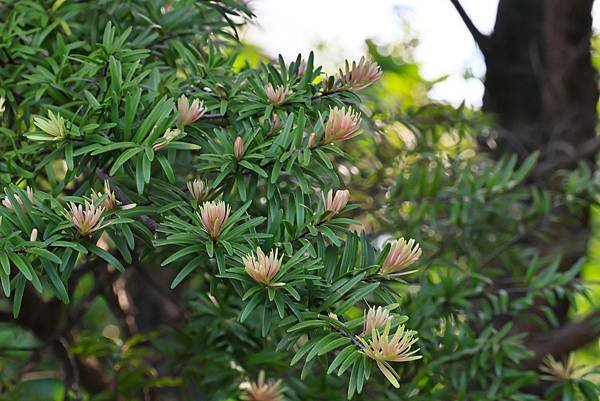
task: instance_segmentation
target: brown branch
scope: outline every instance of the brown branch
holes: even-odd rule
[[[496,248],[492,252],[486,256],[480,264],[481,267],[485,267],[503,253],[515,245],[527,239],[530,235],[546,225],[551,219],[559,208],[559,206],[556,206],[547,213],[549,214],[543,215],[522,232],[515,235],[510,240]]]
[[[486,55],[489,51],[489,37],[481,33],[474,24],[462,6],[459,0],[450,0],[450,1],[457,11],[463,22],[472,36],[478,46],[483,54]]]
[[[548,176],[560,169],[575,167],[578,161],[587,159],[595,155],[600,149],[600,137],[593,137],[585,142],[572,154],[563,158],[555,159],[550,158],[544,162],[539,164],[533,171],[532,176],[536,179],[547,179]]]
[[[530,368],[537,368],[545,356],[550,355],[556,356],[565,355],[582,347],[596,340],[600,335],[600,310],[596,310],[580,321],[572,321],[546,334],[542,334],[540,338],[533,338],[528,347],[535,352],[535,356],[526,361],[525,365]]]
[[[80,379],[79,374],[79,369],[75,358],[71,352],[69,342],[63,337],[59,337],[54,344],[55,355],[56,353],[62,361],[64,373],[64,390],[66,394],[71,390],[75,391],[77,400],[81,400],[81,396],[79,386]]]
[[[225,114],[213,113],[208,113],[199,118],[201,119],[199,120],[221,120],[226,118],[226,116]]]
[[[108,390],[113,387],[112,381],[106,374],[96,359],[74,357],[75,366],[71,365],[70,356],[65,354],[65,346],[64,341],[71,342],[74,337],[69,333],[64,333],[63,326],[65,322],[65,306],[56,299],[45,302],[27,285],[24,292],[19,318],[13,320],[11,316],[0,315],[8,321],[14,323],[30,331],[41,341],[52,349],[55,354],[63,363],[63,367],[67,376],[65,380],[77,384],[73,381],[77,378],[85,389],[94,395]]]
[[[109,287],[105,288],[105,298],[109,307],[115,315],[115,316],[120,318],[122,322],[122,326],[125,331],[127,336],[129,337],[139,332],[133,308],[133,303],[132,298],[125,288],[125,282],[122,277],[112,281]]]

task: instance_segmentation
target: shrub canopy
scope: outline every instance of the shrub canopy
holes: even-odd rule
[[[0,183],[4,188],[0,217],[0,280],[6,299],[1,305],[11,338],[0,337],[0,353],[11,357],[0,363],[0,388],[7,399],[51,399],[55,391],[70,399],[191,399],[220,401],[241,398],[257,401],[329,399],[418,399],[535,400],[526,388],[540,381],[523,336],[512,331],[516,319],[532,315],[542,327],[554,323],[552,309],[527,313],[541,298],[574,297],[582,287],[574,280],[583,264],[577,261],[568,272],[557,272],[559,254],[534,255],[527,243],[507,251],[497,246],[534,229],[557,206],[585,210],[596,189],[594,178],[583,168],[565,180],[566,186],[555,193],[527,186],[525,180],[537,161],[534,153],[517,166],[516,156],[496,161],[476,152],[475,136],[486,123],[478,113],[446,106],[410,107],[380,95],[401,80],[419,104],[427,84],[411,66],[370,46],[375,63],[365,59],[345,65],[337,74],[326,74],[310,54],[292,61],[281,58],[255,66],[245,60],[236,30],[253,16],[244,2],[233,0],[214,1],[104,0],[92,2],[7,0],[0,7],[0,95],[4,101],[0,130]],[[597,388],[580,376],[561,383],[556,392],[579,394],[591,401]],[[61,373],[34,381],[27,361],[33,361],[35,369]],[[495,286],[500,276],[511,281],[514,291]],[[364,89],[382,78],[382,65],[387,74],[377,88]],[[502,259],[493,269],[480,269]],[[39,381],[42,395],[34,395]]]

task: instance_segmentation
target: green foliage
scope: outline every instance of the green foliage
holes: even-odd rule
[[[193,383],[201,383],[215,401],[239,394],[239,382],[254,378],[260,369],[268,368],[270,377],[303,360],[303,368],[286,383],[290,399],[309,399],[316,389],[299,381],[313,375],[315,369],[336,374],[331,392],[348,385],[348,398],[364,390],[374,362],[363,354],[357,328],[363,324],[362,310],[370,303],[388,305],[397,301],[386,279],[377,274],[384,258],[364,235],[358,236],[348,229],[358,222],[343,215],[357,208],[337,199],[327,208],[322,195],[342,185],[333,163],[348,156],[334,144],[321,143],[332,106],[359,108],[360,99],[348,85],[334,79],[323,81],[312,56],[287,63],[282,59],[254,68],[238,65],[235,25],[252,15],[243,3],[234,1],[213,2],[103,1],[87,4],[66,1],[38,2],[16,0],[2,5],[0,17],[5,27],[2,34],[2,93],[7,107],[2,116],[2,145],[1,179],[6,189],[2,214],[2,286],[17,319],[23,298],[30,285],[46,299],[54,296],[70,307],[76,285],[90,271],[95,286],[82,292],[94,300],[94,289],[137,265],[154,271],[160,264],[176,271],[170,289],[188,291],[186,327],[173,332],[163,328],[157,334],[122,337],[111,326],[83,334],[66,349],[70,358],[95,358],[107,372],[114,368],[120,396],[133,400],[140,389],[176,386],[193,395]],[[272,282],[259,281],[248,274],[249,255],[256,249],[277,249],[282,258]],[[200,202],[184,190],[188,179],[200,175],[205,182],[207,196]],[[69,397],[90,389],[69,381],[69,365],[62,366]],[[164,374],[154,371],[150,351],[158,354],[169,366]],[[211,205],[222,208],[221,224],[206,221]],[[267,87],[285,88],[284,101],[274,101]],[[183,94],[197,101],[185,107],[198,108],[196,117],[181,104]],[[96,400],[112,396],[109,387],[94,395]],[[101,273],[109,265],[119,273]],[[394,317],[394,328],[407,319]],[[377,386],[385,386],[385,379],[379,376]],[[66,334],[47,333],[49,339]]]
[[[560,269],[564,249],[538,255],[532,242],[547,234],[555,209],[568,209],[574,216],[583,215],[597,194],[597,180],[586,166],[558,178],[557,189],[539,188],[529,182],[536,166],[536,153],[520,161],[509,155],[496,161],[476,150],[477,136],[489,126],[483,116],[466,108],[424,104],[431,83],[422,80],[416,63],[368,43],[370,54],[387,72],[381,83],[359,96],[348,82],[324,74],[311,54],[289,62],[281,58],[255,66],[263,58],[239,44],[236,29],[253,16],[244,2],[236,0],[207,1],[103,0],[95,2],[7,0],[0,5],[0,96],[7,100],[0,121],[0,183],[5,188],[0,211],[0,281],[6,299],[0,303],[0,313],[8,312],[6,331],[15,335],[0,340],[0,374],[2,399],[123,399],[192,399],[222,401],[251,395],[246,386],[266,370],[268,378],[281,379],[286,400],[365,399],[398,400],[540,400],[526,388],[540,383],[540,372],[525,363],[533,354],[518,326],[528,323],[547,331],[562,321],[551,306],[587,293],[578,275],[584,263],[573,260],[567,270]],[[417,238],[425,253],[411,276],[384,276],[378,272],[395,250],[384,241],[397,236]],[[323,143],[335,107],[361,112],[363,135],[344,143]],[[591,400],[598,389],[592,380],[580,377],[556,378],[547,396]],[[412,350],[404,343],[399,364],[391,357],[370,359],[364,349],[382,337],[392,342],[397,328],[407,342],[417,331],[420,338]],[[39,380],[27,371],[30,360],[38,371],[56,372],[50,379]],[[378,325],[367,319],[377,305],[386,309]],[[346,203],[342,187],[352,188],[352,199],[366,207]],[[36,298],[44,313],[28,315]],[[137,326],[136,314],[154,316]],[[285,88],[282,102],[269,92]],[[136,284],[144,289],[134,298]]]

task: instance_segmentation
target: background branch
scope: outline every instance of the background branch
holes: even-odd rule
[[[457,11],[463,22],[472,36],[478,46],[484,55],[488,53],[489,49],[489,37],[481,33],[474,24],[462,6],[459,0],[450,0],[450,1]]]
[[[82,358],[71,355],[68,348],[75,338],[70,329],[74,323],[67,321],[66,306],[55,299],[45,302],[32,290],[30,286],[26,286],[24,294],[20,313],[18,319],[13,319],[11,314],[5,313],[0,314],[0,319],[9,323],[13,323],[31,332],[44,344],[41,348],[49,347],[61,362],[65,371],[65,382],[71,384],[73,388],[77,388],[79,384],[92,394],[98,394],[110,390],[113,386],[113,381],[105,372],[103,368],[95,358]]]
[[[582,320],[569,322],[562,326],[538,338],[533,338],[529,348],[535,352],[535,356],[526,361],[526,366],[533,369],[538,367],[545,356],[550,355],[556,356],[565,355],[590,343],[600,337],[600,310],[596,310]]]

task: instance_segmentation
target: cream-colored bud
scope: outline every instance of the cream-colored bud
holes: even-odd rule
[[[234,155],[238,161],[242,159],[244,154],[244,142],[241,136],[237,136],[234,142]]]
[[[229,217],[230,211],[229,205],[222,201],[207,201],[209,202],[204,202],[200,209],[199,216],[200,214],[201,221],[205,229],[213,240],[217,238]]]
[[[178,100],[177,111],[179,112],[179,116],[178,120],[180,124],[184,126],[191,124],[195,122],[203,116],[206,112],[206,110],[203,106],[203,102],[195,98],[190,105],[188,98],[183,94]]]
[[[245,270],[249,276],[251,276],[255,281],[270,287],[283,285],[283,283],[274,283],[273,281],[281,267],[283,256],[278,257],[278,250],[276,249],[271,251],[268,256],[259,248],[257,248],[256,255],[252,253],[245,256],[243,260],[244,262]]]
[[[350,192],[347,190],[339,190],[334,192],[333,190],[329,190],[326,196],[323,196],[323,202],[325,211],[330,212],[328,216],[324,220],[328,220],[332,218],[336,215],[340,213],[342,209],[346,206],[349,200],[350,196]]]
[[[414,239],[410,239],[407,243],[404,238],[400,238],[399,240],[392,242],[390,250],[381,266],[379,273],[383,275],[397,276],[411,273],[411,271],[403,271],[408,267],[418,260],[422,253],[419,244]]]
[[[351,66],[346,59],[344,71],[340,69],[338,77],[339,80],[344,87],[351,90],[357,90],[364,89],[380,79],[383,74],[380,67],[375,63],[367,60],[366,58],[362,57],[358,64],[353,61]]]
[[[283,397],[284,391],[281,380],[273,381],[266,381],[264,371],[260,371],[257,382],[243,383],[241,387],[245,390],[245,394],[241,397],[244,401],[283,401]]]
[[[70,208],[66,215],[67,219],[70,220],[82,236],[90,236],[92,233],[101,228],[102,219],[102,215],[105,209],[101,206],[97,207],[90,203],[86,203],[85,208],[81,205],[77,205],[71,202],[69,206]]]
[[[34,201],[33,189],[27,185],[26,190],[26,196],[30,203],[33,203]],[[15,209],[9,198],[4,198],[1,203],[4,207],[10,210],[15,210]],[[14,198],[18,204],[21,208],[25,206],[24,205],[23,201],[19,195],[15,193]]]
[[[361,119],[357,112],[353,112],[351,109],[347,109],[335,107],[330,110],[329,116],[324,129],[324,135],[322,141],[323,144],[327,144],[338,141],[344,141],[357,135],[360,125]]]
[[[283,104],[285,101],[287,93],[287,89],[283,86],[279,86],[274,88],[272,84],[268,83],[270,84],[265,85],[264,90],[267,97],[269,101],[272,105],[277,106]]]

